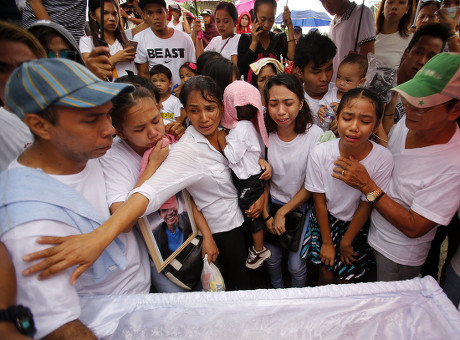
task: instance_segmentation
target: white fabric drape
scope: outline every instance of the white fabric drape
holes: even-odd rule
[[[98,336],[107,339],[277,339],[412,339],[460,339],[460,314],[433,278],[425,277],[406,281],[366,283],[317,287],[212,293],[194,292],[186,293],[87,297],[82,300],[83,314],[81,318]]]

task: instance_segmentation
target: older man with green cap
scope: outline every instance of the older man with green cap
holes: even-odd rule
[[[70,284],[70,271],[64,271],[45,281],[38,280],[37,275],[25,276],[21,274],[27,264],[22,260],[28,252],[44,250],[49,247],[36,242],[40,236],[66,236],[90,232],[95,229],[110,216],[106,198],[105,182],[101,166],[97,158],[103,156],[112,144],[112,137],[115,132],[109,113],[112,99],[122,92],[129,92],[134,89],[131,85],[103,82],[83,66],[67,59],[54,58],[36,60],[24,63],[15,70],[6,84],[5,97],[7,106],[26,123],[34,137],[34,142],[0,176],[1,195],[0,212],[0,241],[5,244],[16,268],[18,288],[18,302],[29,306],[34,316],[37,328],[36,338],[95,339],[94,335],[79,319],[82,312],[78,296],[106,294],[148,293],[150,286],[150,267],[146,251],[137,235],[132,232],[121,235],[107,247],[92,267],[81,276],[74,286]]]
[[[433,238],[439,225],[447,225],[460,206],[460,129],[456,121],[460,115],[460,54],[442,53],[434,57],[409,81],[398,86],[394,90],[400,94],[406,109],[406,116],[390,131],[388,147],[394,156],[395,165],[387,192],[383,192],[369,177],[365,169],[356,160],[339,158],[336,163],[333,176],[361,191],[375,208],[372,213],[368,241],[375,251],[377,266],[377,279],[383,281],[411,279],[417,276],[427,256]]]

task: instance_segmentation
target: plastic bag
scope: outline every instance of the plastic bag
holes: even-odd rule
[[[396,81],[397,79],[397,70],[384,65],[376,58],[374,54],[370,53],[368,55],[368,70],[366,76],[366,81],[363,87],[367,88],[374,91],[380,98],[384,104],[388,104],[391,100],[393,95],[391,89],[397,85]]]
[[[222,276],[218,268],[212,263],[208,263],[207,253],[205,254],[203,267],[201,276],[201,280],[203,289],[203,291],[208,292],[216,292],[225,291],[225,284]]]

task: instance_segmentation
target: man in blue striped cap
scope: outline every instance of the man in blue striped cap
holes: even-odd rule
[[[71,271],[65,271],[43,281],[37,279],[37,274],[26,276],[21,274],[29,264],[22,261],[25,255],[33,251],[46,251],[47,245],[37,243],[37,238],[43,236],[66,236],[91,232],[109,217],[103,173],[97,158],[103,156],[112,144],[112,137],[115,133],[109,113],[112,99],[122,92],[131,92],[134,88],[127,84],[103,82],[83,66],[67,59],[52,58],[36,60],[24,63],[14,71],[7,83],[5,93],[6,105],[28,125],[34,137],[34,142],[0,176],[1,195],[0,212],[0,241],[6,245],[16,267],[18,288],[18,302],[29,306],[34,316],[37,329],[36,338],[95,339],[94,334],[79,319],[84,319],[85,311],[80,309],[79,296],[86,295],[138,293],[148,293],[150,286],[150,268],[147,253],[137,236],[132,232],[124,234],[107,246],[94,265],[83,274],[73,286],[71,282]]]

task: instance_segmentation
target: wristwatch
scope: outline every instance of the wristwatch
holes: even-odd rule
[[[379,188],[371,192],[366,194],[366,198],[371,205],[377,202],[381,197],[384,193],[382,189]]]
[[[0,310],[0,322],[12,322],[20,333],[32,338],[35,335],[36,331],[32,313],[31,313],[30,309],[21,305],[12,305],[6,309]]]

